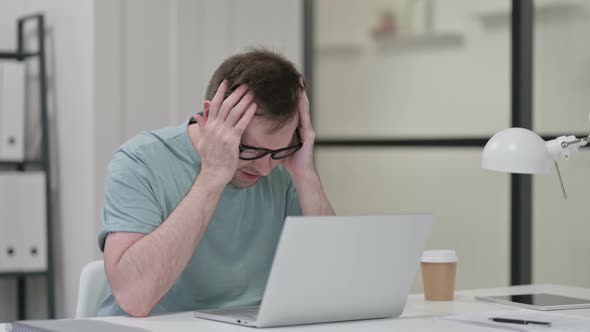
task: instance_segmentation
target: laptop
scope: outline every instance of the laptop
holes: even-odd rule
[[[260,328],[392,317],[401,315],[418,270],[421,255],[428,238],[432,222],[432,214],[406,214],[382,216],[343,216],[287,217],[278,245],[260,306],[223,309],[201,310],[194,312],[195,317]]]

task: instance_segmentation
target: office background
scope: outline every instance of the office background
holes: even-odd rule
[[[510,284],[510,176],[480,169],[481,146],[462,146],[454,143],[473,138],[486,138],[511,124],[511,65],[510,24],[511,0],[360,1],[336,0],[297,1],[247,0],[168,0],[0,0],[0,49],[14,48],[16,18],[34,12],[44,12],[47,22],[50,116],[53,144],[55,224],[54,229],[57,317],[73,317],[76,302],[79,272],[88,261],[101,258],[97,246],[105,171],[112,150],[139,131],[177,124],[201,107],[206,83],[215,67],[226,57],[249,46],[266,46],[280,50],[302,69],[311,68],[314,125],[318,135],[317,162],[328,195],[338,214],[391,213],[433,211],[437,220],[428,247],[457,249],[460,259],[457,285],[459,289],[501,286]],[[533,129],[546,136],[589,132],[590,48],[585,42],[590,26],[590,5],[583,1],[537,0],[535,12]],[[585,151],[560,166],[570,198],[562,201],[556,174],[533,177],[532,279],[536,284],[545,282],[590,287],[590,267],[585,258],[590,252],[587,198],[589,183],[584,173],[590,165],[590,155]],[[46,317],[45,279],[33,277],[27,285],[28,318]],[[0,279],[0,322],[16,318],[14,279]],[[359,141],[450,141],[444,146],[353,145]],[[392,12],[397,26],[395,36],[373,33],[383,15]],[[29,116],[27,155],[38,154],[39,138],[34,119]],[[27,82],[35,84],[38,67],[27,67]],[[33,89],[27,97],[28,114],[35,114]],[[426,22],[427,5],[434,5],[431,24]],[[311,39],[312,52],[304,52]],[[312,65],[303,63],[307,53]],[[329,144],[348,140],[350,144]],[[421,290],[419,281],[413,291]]]

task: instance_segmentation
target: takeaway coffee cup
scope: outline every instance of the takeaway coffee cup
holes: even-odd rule
[[[421,261],[421,267],[425,299],[431,301],[452,301],[454,298],[455,280],[458,258],[454,250],[432,250],[424,252]]]

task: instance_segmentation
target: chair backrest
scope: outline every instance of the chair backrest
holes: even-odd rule
[[[76,312],[76,319],[82,318],[95,317],[103,300],[105,299],[108,293],[108,283],[105,272],[103,259],[88,263],[81,272],[80,278],[78,298]]]

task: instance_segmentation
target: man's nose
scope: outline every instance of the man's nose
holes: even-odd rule
[[[268,176],[276,164],[276,161],[271,158],[270,154],[269,154],[257,160],[257,161],[256,167],[261,176]]]

